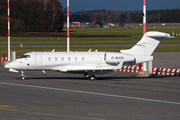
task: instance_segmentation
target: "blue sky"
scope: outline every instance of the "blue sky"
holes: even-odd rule
[[[143,8],[143,0],[69,0],[70,2],[70,12],[75,12],[83,10],[102,10],[100,9],[113,10],[125,11],[142,10]],[[180,0],[146,0],[147,2],[147,10],[167,9],[172,9],[173,6],[177,7],[177,5],[178,5],[180,9]],[[65,9],[67,5],[67,0],[59,0],[59,3],[60,1]]]

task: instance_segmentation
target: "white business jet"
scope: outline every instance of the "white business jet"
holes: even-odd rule
[[[98,52],[97,50],[92,52],[90,49],[88,52],[54,52],[54,50],[51,52],[31,52],[23,54],[22,56],[15,60],[5,65],[5,68],[9,68],[9,71],[14,72],[18,72],[19,69],[21,72],[21,79],[25,81],[26,77],[23,71],[27,71],[32,70],[45,72],[50,70],[53,71],[72,73],[77,73],[84,74],[84,76],[93,80],[95,79],[95,75],[98,74],[104,74],[115,71],[122,68],[123,66],[128,65],[134,65],[145,62],[151,61],[153,60],[153,56],[151,56],[151,55],[160,42],[161,39],[166,38],[171,38],[170,34],[160,32],[156,32],[152,31],[151,32],[147,32],[138,43],[134,45],[131,49],[126,50],[122,50],[119,52]]]

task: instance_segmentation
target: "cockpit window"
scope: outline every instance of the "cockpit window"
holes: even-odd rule
[[[30,55],[23,55],[18,58],[30,58]]]

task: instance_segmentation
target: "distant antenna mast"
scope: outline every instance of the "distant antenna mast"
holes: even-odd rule
[[[67,0],[67,52],[69,52],[70,51],[69,46],[69,36],[70,38],[69,33],[69,0]]]
[[[143,36],[146,32],[146,0],[143,0]],[[143,71],[147,71],[147,67],[148,64],[148,68],[149,70],[148,71],[153,71],[152,70],[152,60],[151,62],[147,63],[149,62],[144,62],[143,65]],[[149,67],[150,65],[151,67]]]
[[[146,0],[143,0],[143,36],[146,32]]]
[[[8,20],[8,61],[10,61],[10,12],[9,7],[10,9],[9,4],[9,0],[8,1],[8,16],[7,14]]]

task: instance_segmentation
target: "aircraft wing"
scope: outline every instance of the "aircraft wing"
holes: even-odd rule
[[[79,67],[75,66],[74,67],[70,66],[71,67],[66,66],[62,67],[63,66],[60,67],[56,67],[52,68],[52,70],[61,72],[76,73],[81,73],[92,72],[96,74],[105,74],[111,72],[113,72],[113,69],[102,68],[98,68],[98,66],[94,67],[90,67],[86,68],[88,67],[77,66]]]

